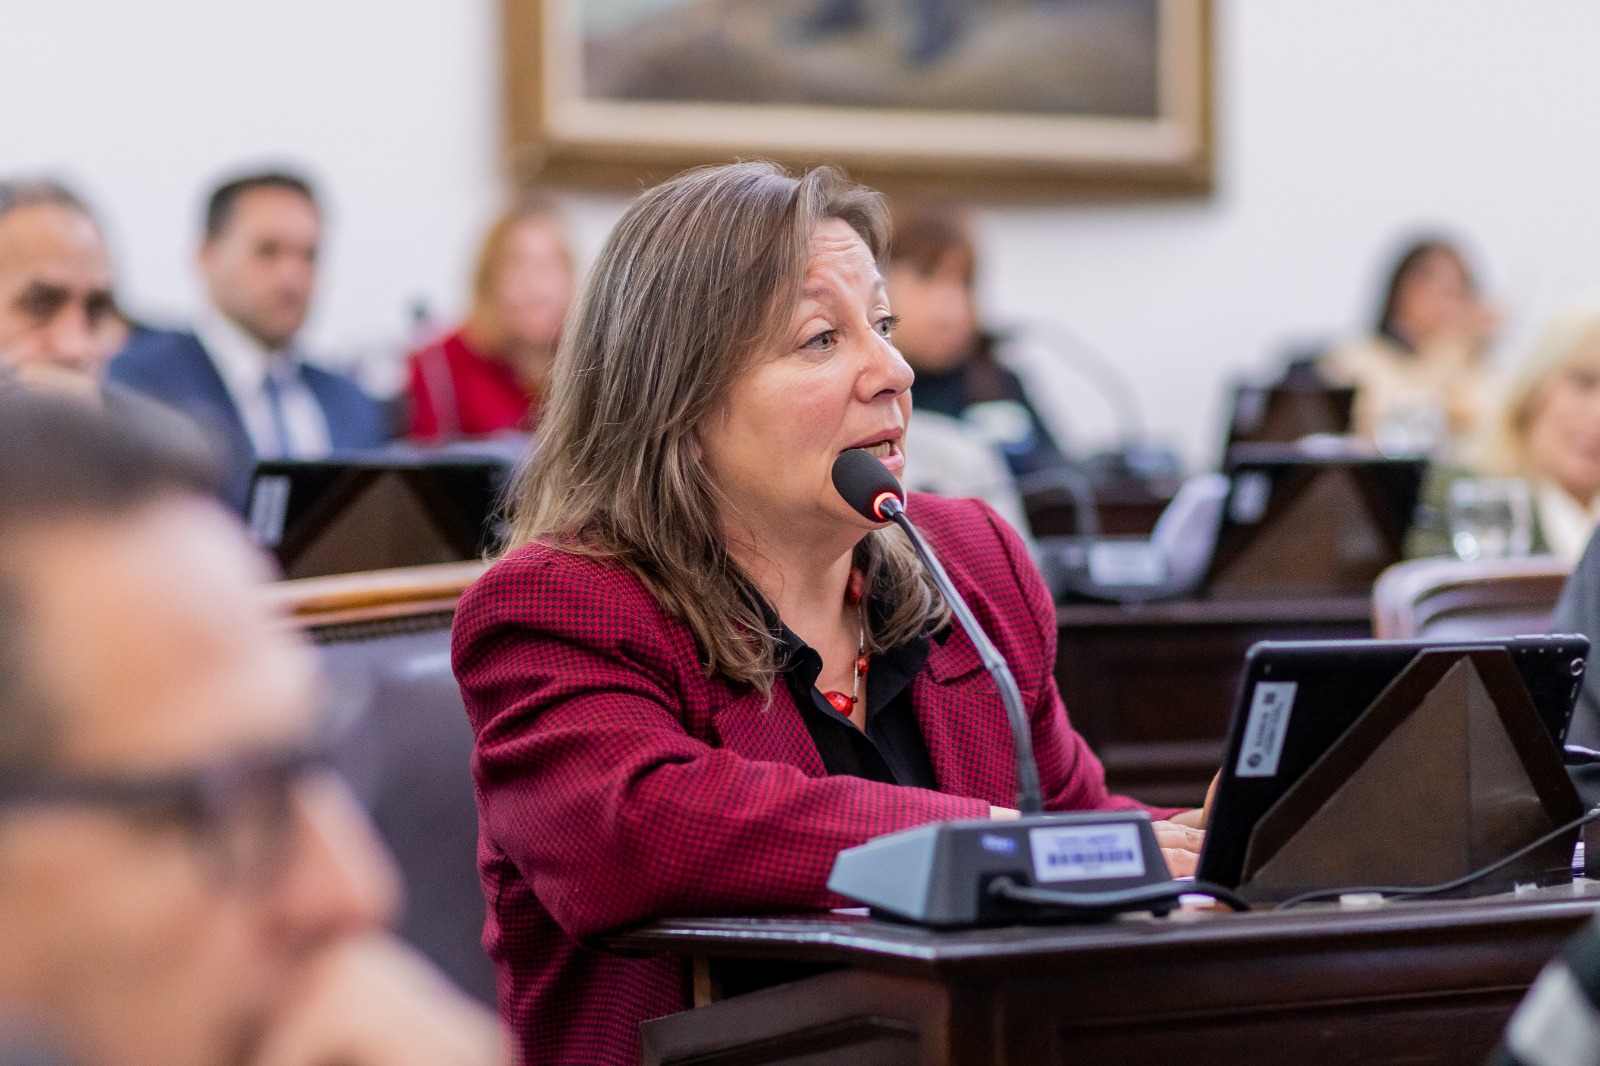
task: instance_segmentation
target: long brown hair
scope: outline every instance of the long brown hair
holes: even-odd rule
[[[731,385],[787,327],[799,299],[813,230],[820,221],[837,217],[853,227],[876,257],[882,257],[889,229],[882,197],[825,166],[796,177],[769,163],[742,163],[691,170],[649,191],[635,201],[612,232],[579,295],[554,366],[536,451],[520,476],[513,503],[511,548],[536,541],[573,553],[614,559],[639,577],[667,609],[687,623],[699,643],[707,673],[750,684],[769,695],[777,672],[777,638],[762,615],[757,588],[728,553],[719,519],[725,501],[702,458],[700,427],[727,402]],[[881,651],[946,623],[948,610],[897,528],[870,532],[856,547],[854,560],[876,609],[868,613],[868,648]]]

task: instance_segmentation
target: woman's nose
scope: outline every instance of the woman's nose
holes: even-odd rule
[[[915,375],[912,368],[889,339],[874,332],[867,356],[865,369],[860,378],[864,398],[869,400],[882,396],[897,396],[911,389]]]

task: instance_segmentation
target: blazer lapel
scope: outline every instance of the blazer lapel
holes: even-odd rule
[[[826,776],[826,769],[786,685],[780,679],[774,687],[770,703],[757,691],[748,692],[713,712],[713,722],[722,747],[754,760],[786,763],[797,767],[810,776]]]
[[[1002,805],[1014,803],[1017,781],[1011,733],[998,692],[974,646],[957,622],[942,643],[936,639],[930,648],[926,667],[912,683],[912,700],[941,792],[975,798]]]
[[[249,486],[256,460],[255,450],[241,415],[215,365],[197,335],[187,334],[177,349],[180,358],[189,364],[182,371],[183,379],[189,382],[194,400],[191,410],[221,445],[227,467],[224,494],[235,510],[242,514],[247,511]]]

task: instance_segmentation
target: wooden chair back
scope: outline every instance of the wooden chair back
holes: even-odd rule
[[[485,908],[476,866],[478,822],[470,768],[474,739],[450,664],[450,634],[457,600],[485,568],[482,563],[451,563],[277,582],[272,591],[285,615],[304,631],[321,656],[335,721],[334,760],[396,859],[406,892],[399,932],[464,989],[492,1006],[495,992],[493,968],[480,946]]]
[[[1373,589],[1373,625],[1375,637],[1385,638],[1467,639],[1547,632],[1551,615],[1571,570],[1570,564],[1548,555],[1523,558],[1468,562],[1447,558],[1413,560],[1390,567],[1380,576]]]

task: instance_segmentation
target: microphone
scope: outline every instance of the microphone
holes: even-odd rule
[[[1015,742],[1021,818],[1009,821],[975,819],[932,823],[881,836],[839,852],[827,883],[831,890],[867,904],[873,913],[942,929],[1021,922],[1103,920],[1133,908],[1166,915],[1185,894],[1205,894],[1237,910],[1249,906],[1227,889],[1205,883],[1172,881],[1146,811],[1044,813],[1029,720],[1013,675],[907,513],[903,490],[891,473],[871,454],[856,448],[841,454],[831,468],[834,487],[851,507],[873,522],[895,522],[906,534],[999,689]]]
[[[932,550],[906,514],[903,489],[890,471],[870,453],[858,448],[843,452],[832,466],[832,481],[837,491],[851,507],[871,521],[896,523],[907,535],[919,557],[974,646],[1000,692],[1014,740],[1019,782],[1018,810],[1024,815],[1043,813],[1042,793],[1031,737],[1031,726],[1018,688],[1007,663],[988,638]]]

